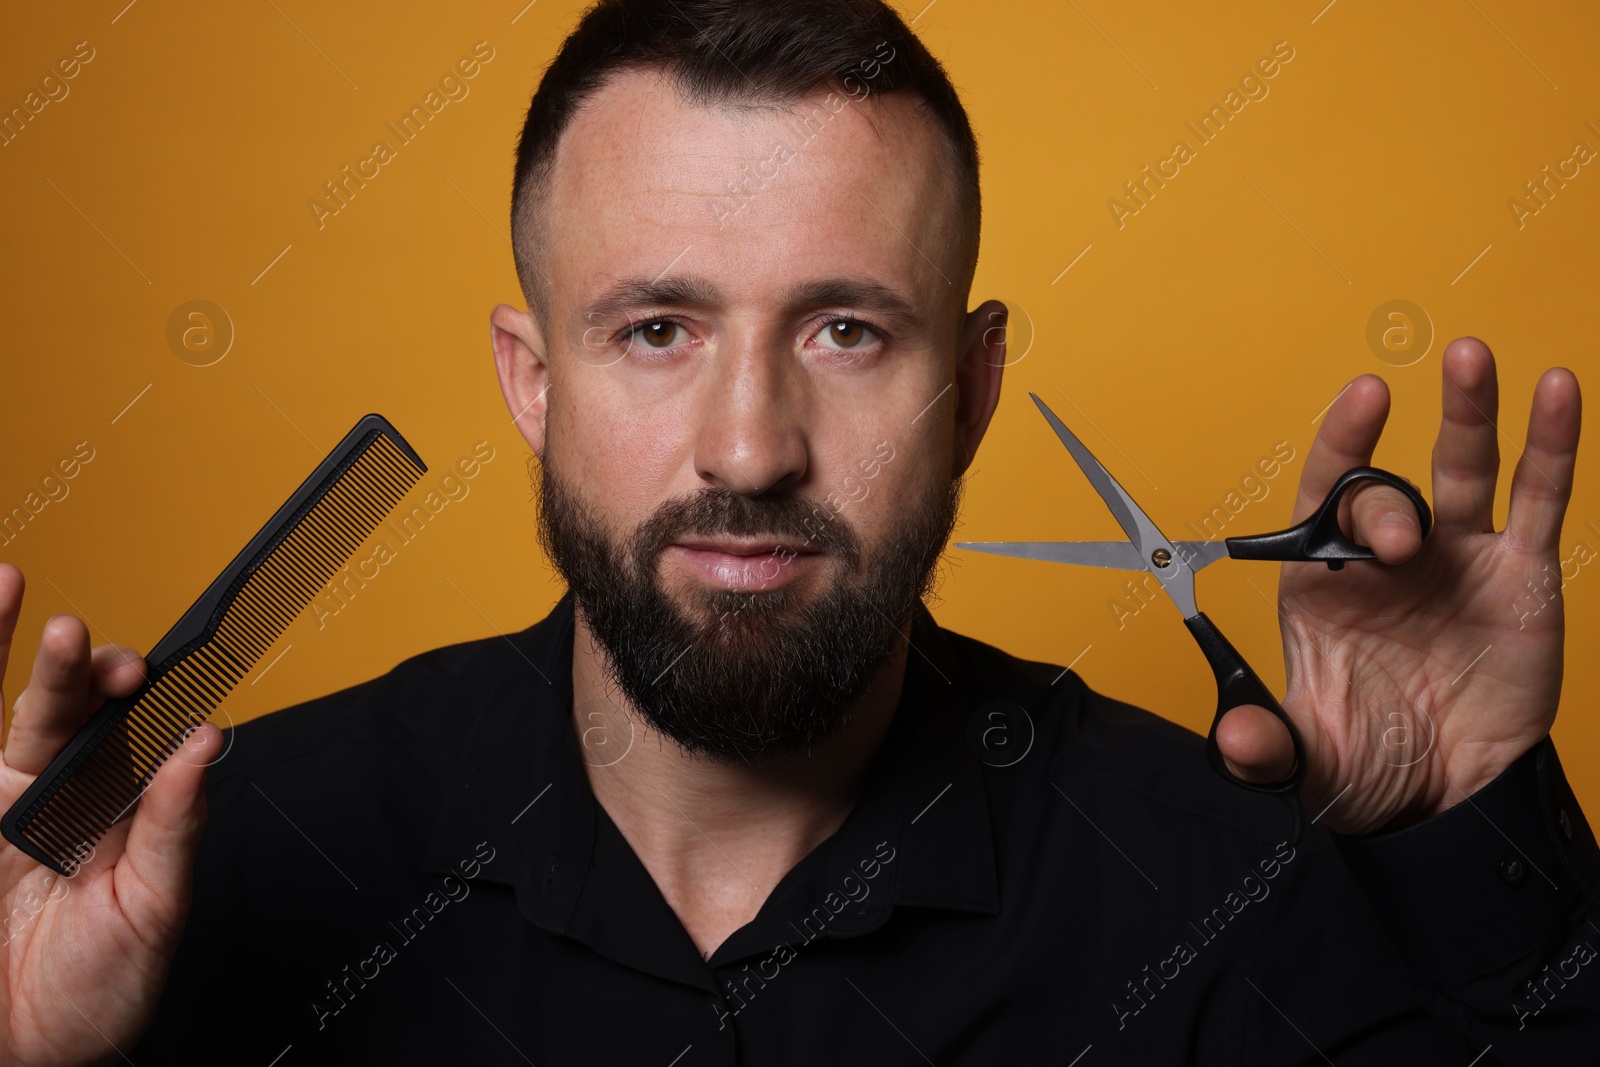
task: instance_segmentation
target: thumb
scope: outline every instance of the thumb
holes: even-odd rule
[[[222,734],[216,724],[204,721],[160,767],[143,794],[133,816],[119,866],[126,863],[153,897],[184,910],[191,888],[195,855],[206,815],[204,785],[207,767],[222,753]]]
[[[1218,724],[1216,734],[1217,746],[1232,773],[1244,781],[1260,784],[1269,784],[1287,779],[1296,767],[1293,742],[1286,726],[1268,710],[1256,705],[1242,705],[1229,710]]]

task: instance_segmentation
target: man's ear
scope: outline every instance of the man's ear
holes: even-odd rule
[[[531,313],[501,303],[491,311],[491,340],[498,377],[506,403],[520,432],[542,463],[544,454],[549,371],[544,339],[536,319]]]
[[[1008,308],[998,300],[988,300],[966,315],[963,348],[958,354],[955,370],[956,400],[955,404],[956,474],[960,475],[967,470],[988,427],[999,400],[1003,370],[1006,363]]]

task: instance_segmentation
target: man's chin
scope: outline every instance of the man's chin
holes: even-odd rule
[[[770,657],[772,649],[795,638],[795,626],[802,625],[801,616],[808,604],[821,597],[809,596],[797,588],[748,592],[702,587],[692,587],[682,592],[665,594],[683,623],[685,631],[694,633],[694,643],[723,650],[739,657],[758,655],[764,649]]]

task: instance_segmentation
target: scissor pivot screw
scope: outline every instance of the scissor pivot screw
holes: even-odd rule
[[[1152,554],[1151,558],[1153,563],[1160,568],[1164,568],[1170,565],[1172,561],[1172,556],[1171,552],[1164,548],[1157,548]]]

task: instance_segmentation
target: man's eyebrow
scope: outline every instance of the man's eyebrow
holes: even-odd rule
[[[857,308],[878,313],[896,324],[904,326],[920,324],[922,318],[913,304],[895,288],[871,280],[853,277],[832,277],[804,282],[790,290],[784,302],[787,311],[794,312],[826,307]],[[683,274],[665,278],[626,277],[612,284],[584,309],[589,318],[604,318],[632,308],[670,306],[693,307],[715,307],[724,301],[721,290],[709,280],[697,275]]]
[[[870,280],[847,277],[825,279],[804,283],[791,292],[788,303],[794,309],[805,309],[830,306],[857,308],[875,312],[901,326],[917,325],[923,320],[914,305],[896,289]]]
[[[612,284],[587,306],[585,313],[591,318],[604,318],[633,307],[666,305],[709,307],[720,302],[721,292],[709,281],[694,275],[678,275],[670,278],[657,277],[652,279],[642,277],[624,278]]]

